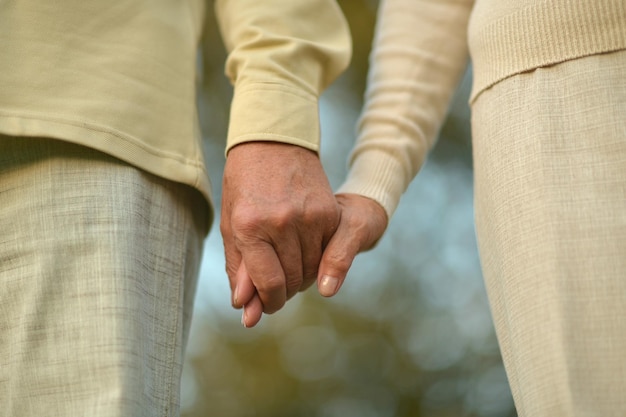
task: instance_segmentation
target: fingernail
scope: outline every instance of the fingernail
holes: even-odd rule
[[[243,310],[243,311],[241,319],[241,323],[243,326],[243,327],[247,328],[246,321],[245,322],[246,316],[246,310],[244,305]]]
[[[233,304],[234,306],[238,306],[238,301],[239,291],[238,293],[239,287],[237,286],[236,285],[233,294]]]
[[[324,274],[320,282],[319,291],[322,296],[330,297],[336,293],[340,282],[338,278],[332,277]]]

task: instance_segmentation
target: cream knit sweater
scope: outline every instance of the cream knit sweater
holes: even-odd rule
[[[474,82],[470,102],[478,100],[482,91],[506,78],[522,72],[589,55],[626,49],[626,0],[428,0],[381,0],[378,23],[371,58],[371,64],[364,108],[358,127],[358,140],[351,157],[349,176],[338,192],[362,194],[380,203],[391,217],[401,196],[422,165],[436,138],[456,86],[466,66],[469,50],[474,68]]]

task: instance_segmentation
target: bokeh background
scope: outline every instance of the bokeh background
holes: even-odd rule
[[[181,407],[183,416],[302,417],[482,416],[487,417],[512,417],[516,415],[498,349],[481,275],[473,227],[471,145],[467,99],[472,77],[469,69],[459,88],[437,144],[428,161],[403,198],[387,232],[374,250],[358,256],[339,295],[325,300],[313,289],[294,297],[280,313],[266,317],[254,329],[244,329],[240,323],[240,312],[231,308],[221,240],[218,229],[219,215],[206,245],[183,378]],[[339,0],[353,32],[354,52],[351,67],[321,98],[322,159],[333,188],[338,187],[346,173],[346,161],[355,138],[354,127],[361,108],[377,6],[377,0]],[[205,151],[218,207],[231,88],[223,74],[224,53],[213,16],[209,13],[203,53],[203,76],[199,105],[205,140]]]

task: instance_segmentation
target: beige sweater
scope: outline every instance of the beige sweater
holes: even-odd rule
[[[362,194],[379,202],[391,217],[401,196],[422,165],[436,138],[456,86],[466,66],[469,46],[474,70],[474,82],[470,102],[476,100],[483,91],[499,81],[518,73],[588,55],[626,49],[626,0],[459,0],[381,0],[378,24],[370,61],[371,65],[365,104],[358,128],[358,140],[350,160],[349,177],[338,191]]]
[[[259,140],[287,142],[315,150],[319,147],[318,95],[348,65],[351,47],[347,24],[335,0],[214,0],[129,0],[101,1],[69,0],[0,0],[0,133],[15,136],[44,136],[72,142],[100,150],[159,176],[195,187],[210,201],[210,185],[203,158],[196,105],[197,54],[207,6],[215,6],[221,32],[229,53],[226,71],[235,87],[227,148],[245,141]]]

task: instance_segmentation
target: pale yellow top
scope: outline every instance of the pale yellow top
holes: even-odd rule
[[[95,148],[157,175],[196,187],[210,200],[210,185],[202,155],[196,102],[197,54],[206,8],[204,0],[126,0],[104,1],[68,0],[16,0],[0,2],[0,133],[16,136],[40,136],[56,138]],[[318,95],[348,64],[351,44],[347,25],[335,0],[288,1],[284,0],[216,0],[215,5],[222,36],[229,52],[226,72],[235,86],[227,148],[244,141],[259,140],[282,141],[317,150],[319,145]]]
[[[350,160],[351,167],[348,179],[338,191],[362,194],[379,202],[391,217],[396,208],[400,197],[420,168],[437,135],[456,85],[466,66],[469,46],[474,70],[474,80],[471,101],[476,100],[484,90],[501,80],[521,72],[589,55],[626,49],[626,0],[469,0],[381,0],[378,24],[370,61],[371,65],[364,109],[360,120],[357,143]]]

